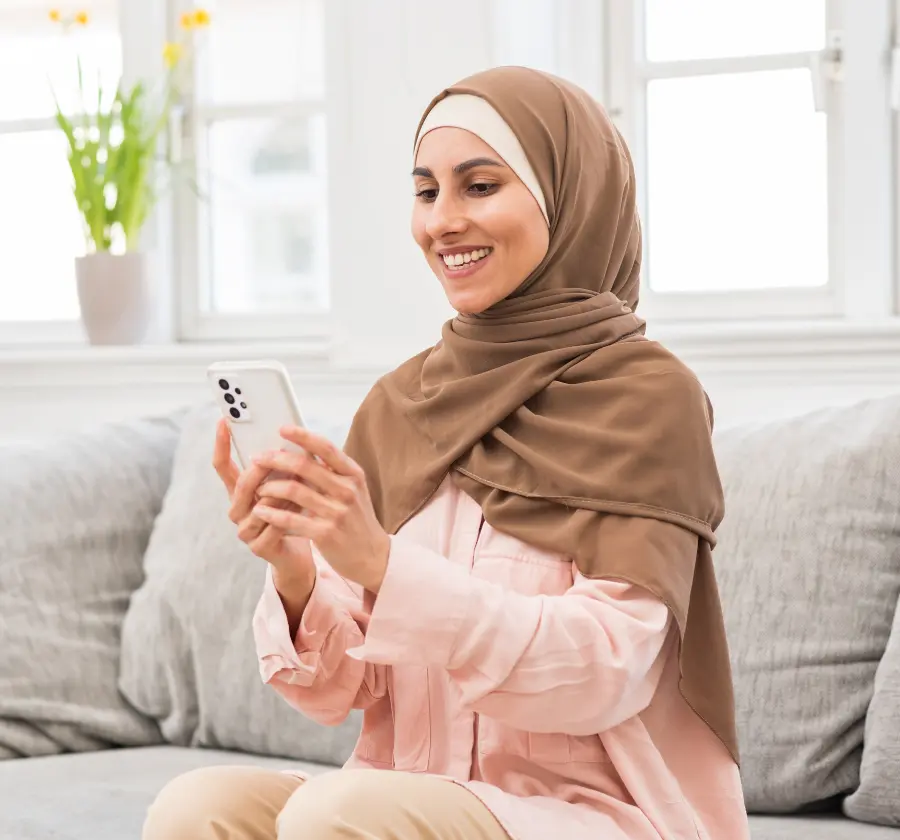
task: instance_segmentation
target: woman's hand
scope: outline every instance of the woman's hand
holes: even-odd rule
[[[253,508],[253,513],[271,526],[301,534],[312,541],[325,559],[340,575],[374,593],[378,592],[386,571],[391,539],[376,519],[363,470],[356,463],[326,439],[300,427],[288,426],[279,430],[283,438],[301,447],[305,452],[272,451],[253,460],[258,468],[287,473],[296,478],[266,482],[265,495],[291,503],[302,511],[279,509],[263,500]]]
[[[222,418],[217,427],[213,466],[225,486],[231,501],[228,516],[237,526],[238,537],[258,556],[270,563],[278,590],[284,600],[289,598],[297,607],[299,601],[307,600],[315,581],[315,567],[309,540],[304,537],[287,534],[285,529],[269,523],[252,512],[259,497],[269,497],[269,482],[261,489],[261,484],[271,471],[255,464],[242,472],[231,458],[230,435],[226,421]],[[290,506],[289,502],[274,498],[266,500],[273,506]]]

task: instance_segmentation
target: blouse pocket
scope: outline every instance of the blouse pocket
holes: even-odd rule
[[[608,763],[610,759],[598,735],[576,736],[559,733],[528,733],[528,757],[537,762],[554,764],[561,763]]]
[[[475,576],[497,583],[512,591],[528,595],[562,595],[574,584],[574,572],[571,560],[564,555],[529,546],[516,538],[492,528],[489,524],[485,522],[478,543],[473,570]]]
[[[588,764],[605,764],[611,761],[598,735],[573,736],[562,733],[536,733],[515,729],[483,715],[480,719],[480,740],[479,749],[480,753],[509,755],[525,758],[539,765]]]
[[[424,772],[428,771],[431,748],[431,714],[427,666],[398,665],[392,667],[389,688],[394,719],[394,768],[401,771]]]
[[[363,724],[357,747],[355,751],[364,761],[382,768],[393,768],[394,738],[393,717],[388,696],[383,698],[367,709],[363,716]]]

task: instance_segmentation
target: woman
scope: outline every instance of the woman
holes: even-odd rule
[[[443,327],[442,340],[380,380],[358,410],[343,453],[317,435],[292,427],[282,431],[307,454],[269,453],[241,475],[230,460],[227,428],[219,426],[214,463],[230,493],[239,536],[270,568],[254,623],[263,679],[300,711],[323,724],[338,724],[353,708],[365,710],[362,734],[345,769],[306,781],[301,776],[243,767],[197,770],[170,783],[149,811],[145,840],[379,838],[442,840],[641,840],[677,838],[740,840],[749,836],[739,777],[730,670],[710,547],[724,506],[710,441],[711,415],[703,390],[687,368],[645,336],[637,305],[641,246],[632,164],[625,144],[603,111],[583,91],[560,79],[523,68],[498,68],[467,79],[437,95],[420,122],[415,145],[413,236],[459,315]],[[259,483],[274,469],[291,477]]]

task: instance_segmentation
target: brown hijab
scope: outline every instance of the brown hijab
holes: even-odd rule
[[[525,68],[503,67],[476,74],[439,93],[422,118],[444,97],[465,93],[484,98],[515,133],[544,193],[550,230],[549,250],[540,264],[512,295],[478,315],[459,315],[444,325],[441,340],[378,381],[357,412],[344,448],[365,470],[376,513],[384,529],[393,534],[425,505],[447,475],[481,506],[486,522],[532,545],[571,556],[583,576],[627,581],[645,588],[669,606],[680,632],[680,688],[685,699],[738,760],[731,673],[721,608],[711,555],[715,529],[723,517],[723,496],[711,444],[712,410],[694,374],[658,344],[644,338],[644,322],[636,315],[641,257],[641,230],[636,208],[634,169],[624,141],[601,107],[580,89],[556,77]]]

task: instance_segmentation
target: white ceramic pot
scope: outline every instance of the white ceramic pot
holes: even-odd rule
[[[90,343],[96,345],[126,345],[140,343],[146,334],[152,316],[152,303],[146,268],[145,255],[137,252],[118,255],[101,252],[76,258],[76,274],[78,295],[83,323]]]

